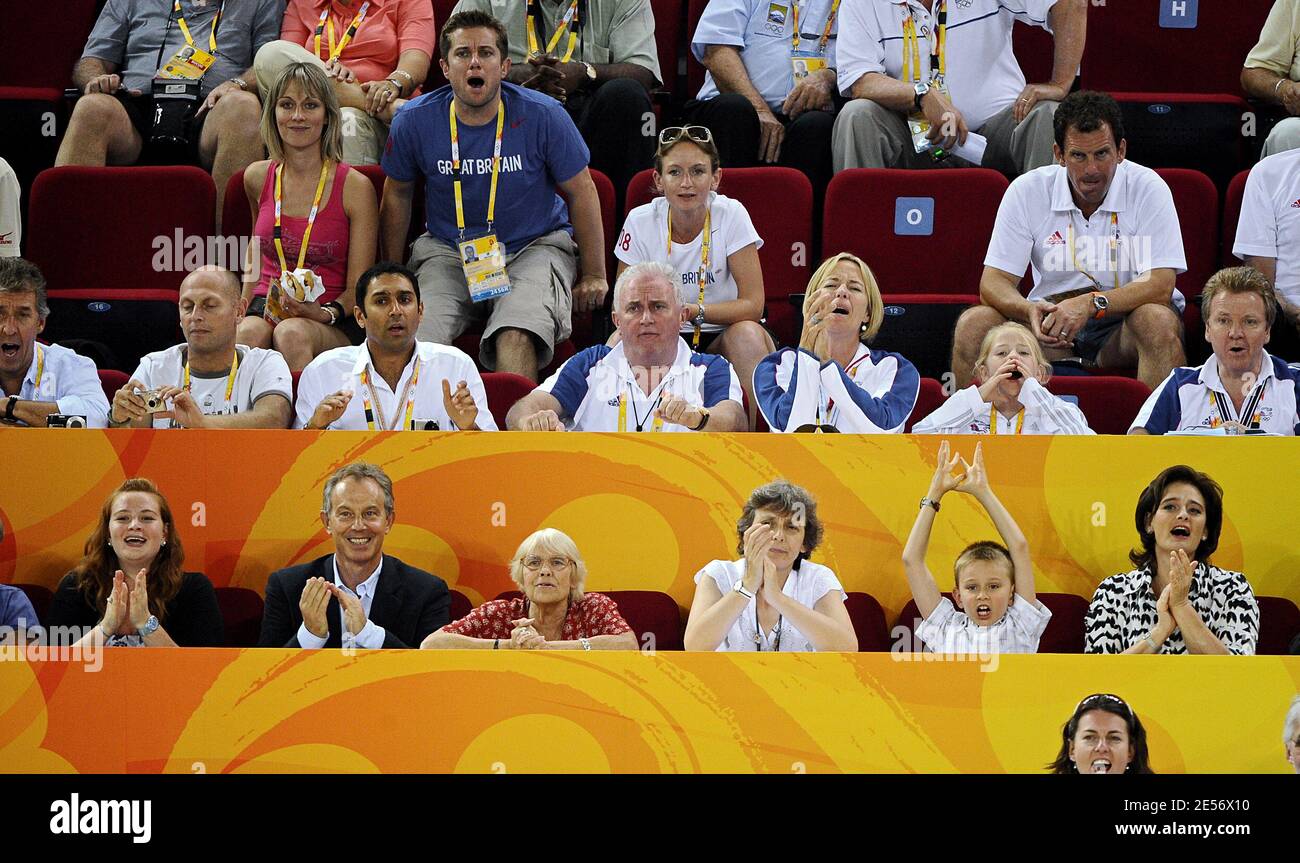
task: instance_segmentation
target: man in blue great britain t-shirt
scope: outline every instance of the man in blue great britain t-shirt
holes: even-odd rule
[[[417,272],[426,309],[417,337],[448,345],[475,319],[488,317],[478,359],[488,368],[538,379],[538,369],[551,361],[554,346],[570,337],[572,312],[589,313],[602,303],[608,290],[599,199],[587,167],[590,153],[564,107],[553,98],[503,81],[510,68],[506,30],[496,19],[482,12],[463,12],[450,17],[440,33],[441,66],[450,84],[402,105],[395,115],[381,165],[387,175],[381,210],[381,229],[384,258],[402,260],[416,179],[425,180],[426,232],[414,242],[408,266]],[[479,295],[492,297],[475,302],[471,296],[470,281]],[[508,279],[509,292],[498,293]]]

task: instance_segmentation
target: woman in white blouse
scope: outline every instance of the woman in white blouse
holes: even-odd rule
[[[750,495],[737,526],[739,560],[713,560],[695,575],[696,589],[685,633],[685,649],[699,651],[855,651],[858,643],[844,602],[846,595],[832,570],[807,559],[821,540],[823,528],[816,511],[816,502],[806,490],[782,480],[761,486]]]
[[[654,184],[662,196],[629,211],[615,245],[619,276],[628,266],[648,260],[669,263],[681,276],[679,290],[687,319],[681,331],[694,350],[723,355],[734,368],[749,401],[750,428],[756,416],[751,381],[755,365],[776,346],[760,323],[765,297],[758,249],[763,244],[741,202],[716,193],[722,175],[718,153],[711,131],[704,126],[664,127],[655,157]]]
[[[1163,470],[1140,495],[1135,518],[1142,545],[1128,555],[1137,569],[1106,578],[1097,589],[1087,611],[1085,653],[1254,654],[1259,632],[1259,607],[1249,583],[1241,573],[1221,570],[1208,561],[1217,548],[1223,521],[1222,489],[1211,477],[1183,464]]]
[[[861,433],[901,432],[916,403],[921,379],[913,364],[899,354],[867,347],[883,323],[884,305],[875,277],[862,259],[843,252],[824,261],[810,278],[803,307],[803,326],[798,349],[784,348],[764,358],[755,371],[753,384],[759,407],[773,432],[830,431]]]
[[[954,394],[934,412],[913,426],[914,434],[1093,434],[1081,409],[1045,389],[1052,370],[1040,345],[1029,329],[1018,323],[1010,322],[992,328],[984,338],[974,370],[974,384]]]

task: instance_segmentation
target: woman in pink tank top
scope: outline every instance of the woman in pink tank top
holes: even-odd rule
[[[283,355],[291,370],[300,371],[317,355],[329,349],[360,343],[364,335],[353,316],[356,280],[376,261],[378,209],[372,184],[364,175],[341,162],[342,121],[337,97],[323,71],[308,63],[294,63],[284,69],[264,104],[261,131],[272,159],[253,163],[244,173],[244,186],[253,212],[256,261],[250,261],[250,275],[243,288],[249,311],[239,326],[237,341],[253,347],[273,347]],[[266,312],[268,290],[280,282],[282,272],[310,269],[326,290],[313,302],[299,302],[282,290],[278,292],[284,314],[278,325]],[[280,241],[276,243],[277,208]]]

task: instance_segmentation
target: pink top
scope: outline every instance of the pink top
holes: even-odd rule
[[[323,303],[336,299],[343,291],[347,280],[350,222],[344,207],[343,198],[346,176],[352,168],[345,163],[338,163],[328,199],[322,204],[312,230],[307,254],[303,266],[314,271],[324,282],[327,290],[316,302]],[[274,185],[277,162],[271,161],[261,192],[254,236],[259,242],[261,257],[261,275],[254,291],[254,296],[265,296],[271,280],[279,278],[281,270],[273,239],[274,218]],[[283,250],[287,269],[292,269],[296,264],[307,219],[283,215],[281,221]]]
[[[360,82],[384,79],[392,73],[402,52],[415,49],[433,58],[436,35],[432,4],[427,0],[371,0],[371,6],[355,37],[343,51],[339,61],[354,72]],[[315,33],[322,11],[329,7],[337,44],[360,9],[362,0],[354,0],[350,8],[331,0],[290,0],[283,17],[281,38],[314,51]],[[320,58],[325,61],[330,57],[328,29],[322,32]]]

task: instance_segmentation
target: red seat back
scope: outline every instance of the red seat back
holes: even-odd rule
[[[1218,269],[1219,225],[1218,192],[1210,178],[1200,171],[1181,168],[1160,168],[1155,171],[1169,186],[1178,216],[1188,270],[1177,278],[1177,286],[1192,306],[1192,300],[1200,295],[1207,280]]]
[[[891,294],[933,293],[978,296],[979,283],[997,211],[1008,184],[1003,175],[988,168],[919,171],[899,169],[849,169],[837,173],[828,186],[824,208],[822,258],[845,250],[863,258],[871,268],[887,301]],[[926,219],[925,209],[932,206],[932,217]]]
[[[1220,265],[1224,267],[1238,266],[1244,263],[1233,255],[1233,248],[1244,197],[1244,191],[1250,170],[1243,170],[1234,176],[1228,186],[1224,202],[1222,220],[1222,246],[1220,256]]]
[[[125,372],[114,369],[98,369],[98,375],[104,393],[111,406],[116,393],[130,381],[129,375]]]
[[[655,38],[662,88],[674,96],[678,95],[681,86],[678,74],[678,59],[687,47],[683,42],[683,27],[684,5],[683,0],[651,0],[655,29]]]
[[[61,0],[56,3],[6,3],[4,23],[0,28],[0,83],[13,87],[48,88],[60,91],[71,84],[71,72],[85,45],[96,16],[97,0]]]
[[[685,38],[686,60],[686,96],[692,99],[697,95],[704,83],[706,69],[694,56],[690,48],[696,27],[701,18],[709,0],[687,0],[686,29]]]
[[[490,409],[498,428],[502,430],[506,428],[506,416],[509,410],[517,401],[530,393],[535,387],[534,383],[527,378],[517,374],[506,372],[483,372],[482,378]]]
[[[264,605],[263,597],[254,590],[236,587],[218,587],[215,591],[225,630],[225,647],[256,647],[259,641]]]
[[[466,595],[455,589],[450,589],[450,604],[449,609],[450,621],[457,621],[469,614],[472,610],[472,604]]]
[[[1111,376],[1060,375],[1049,380],[1048,389],[1059,396],[1070,395],[1076,397],[1080,408],[1087,418],[1090,427],[1099,434],[1126,434],[1132,422],[1151,393],[1150,389],[1140,381],[1131,378]]]
[[[683,650],[683,634],[680,609],[673,597],[658,591],[636,590],[599,591],[616,603],[621,615],[636,635],[640,645],[646,649],[663,650]],[[517,590],[501,592],[495,599],[506,600],[518,598],[523,595]],[[645,638],[646,633],[653,634],[653,641]]]
[[[1300,632],[1300,610],[1292,600],[1283,597],[1265,596],[1257,596],[1260,614],[1260,632],[1256,652],[1260,655],[1287,655],[1292,642]]]
[[[174,295],[185,274],[187,245],[201,246],[207,263],[207,240],[214,230],[215,188],[209,173],[191,166],[89,167],[64,166],[41,171],[33,184],[26,238],[28,257],[41,267],[52,295],[63,290],[94,289],[107,295],[116,292],[165,291]],[[100,229],[76,231],[76,254],[69,254],[68,225],[79,214],[106,214]]]
[[[848,592],[845,605],[853,624],[860,652],[889,652],[890,646],[885,615],[878,601],[870,594],[862,592]]]
[[[1040,640],[1038,653],[1083,653],[1085,630],[1084,625],[1088,601],[1074,594],[1038,592],[1037,599],[1052,612],[1052,616]],[[896,626],[905,627],[912,637],[911,643],[919,646],[921,642],[915,638],[915,628],[919,615],[915,600],[909,600],[899,617]]]
[[[910,433],[914,425],[939,408],[946,399],[941,382],[933,378],[921,377],[917,401],[906,423],[904,433]]]

